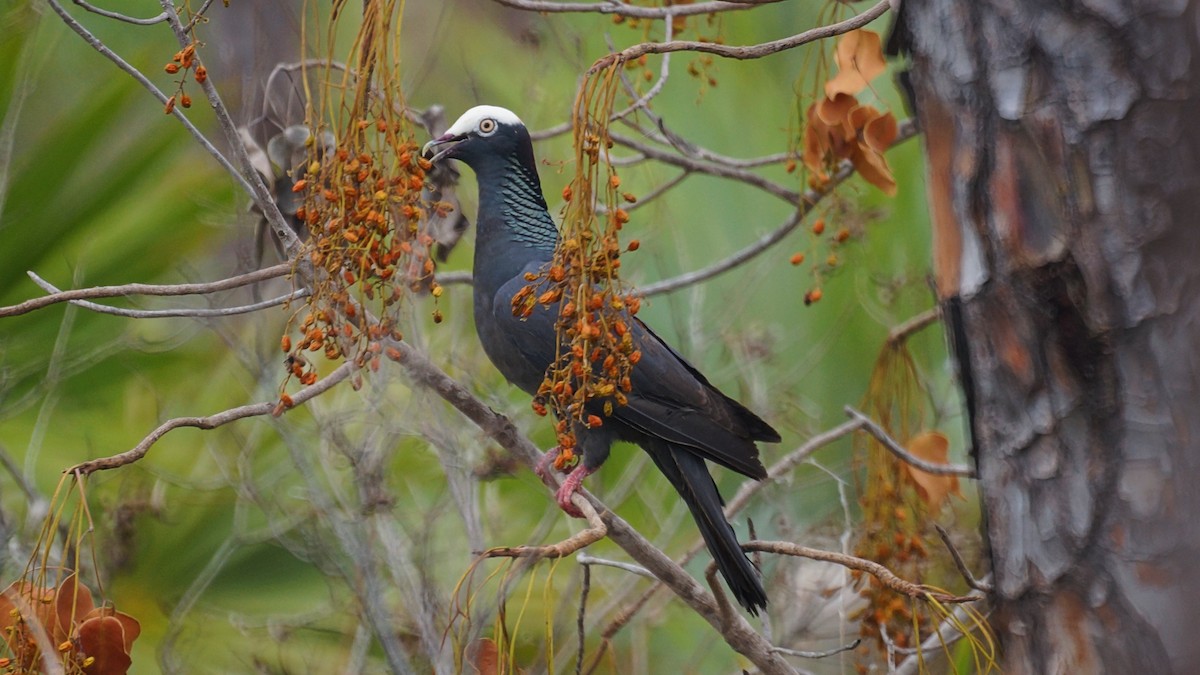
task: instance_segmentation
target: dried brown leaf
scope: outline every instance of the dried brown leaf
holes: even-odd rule
[[[835,59],[838,66],[838,74],[827,82],[825,86],[826,97],[833,98],[840,93],[856,94],[866,88],[869,82],[886,70],[880,36],[872,31],[860,29],[845,34],[839,39],[835,54]]]
[[[898,126],[894,115],[889,112],[871,119],[863,128],[863,139],[870,148],[878,153],[882,153],[891,147],[898,135]]]
[[[77,631],[80,652],[85,657],[91,657],[96,659],[83,670],[89,675],[125,675],[132,663],[130,656],[126,653],[124,629],[121,621],[112,616],[96,616],[81,623]]]
[[[907,469],[917,486],[918,493],[931,510],[940,509],[950,494],[962,497],[957,476],[949,475],[935,475],[906,464]],[[945,435],[937,431],[926,431],[913,436],[906,445],[906,449],[913,455],[930,463],[946,464],[948,459],[949,441]]]

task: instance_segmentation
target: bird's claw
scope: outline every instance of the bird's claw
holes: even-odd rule
[[[561,509],[570,516],[576,518],[585,518],[581,510],[573,504],[572,497],[581,487],[584,479],[594,471],[580,463],[563,481],[556,493],[556,500]]]
[[[578,491],[578,485],[570,486],[565,481],[556,493],[556,500],[561,509],[568,515],[574,518],[584,518],[584,514],[572,501],[572,496]]]
[[[542,481],[548,485],[553,486],[553,482],[551,479],[551,474],[552,468],[560,453],[560,448],[557,446],[545,452],[535,465],[534,472]]]

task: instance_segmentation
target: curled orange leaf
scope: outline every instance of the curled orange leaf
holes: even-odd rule
[[[918,493],[931,510],[937,510],[943,505],[950,494],[962,497],[957,477],[952,475],[934,475],[907,464],[906,467],[917,486]],[[937,431],[926,431],[913,436],[906,445],[906,449],[914,456],[932,463],[947,464],[949,442],[945,435]]]
[[[826,96],[831,99],[840,93],[856,94],[866,88],[869,82],[886,70],[880,36],[872,31],[860,29],[845,34],[839,39],[834,57],[838,67],[838,74],[827,82],[825,86]]]

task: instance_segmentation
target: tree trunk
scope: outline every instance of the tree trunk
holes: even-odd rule
[[[1200,151],[1200,12],[1185,0],[904,0],[896,31],[912,56],[911,89],[928,156],[938,289],[959,359],[980,477],[986,530],[996,586],[994,624],[1004,650],[1004,670],[1010,673],[1200,673],[1200,640],[1191,634],[1200,621]]]

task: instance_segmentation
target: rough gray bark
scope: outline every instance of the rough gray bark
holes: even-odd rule
[[[914,103],[926,137],[939,292],[951,322],[968,401],[996,584],[995,626],[1003,644],[1006,673],[1200,673],[1200,642],[1192,634],[1200,615],[1200,304],[1200,104],[1200,11],[1185,0],[904,0],[899,31],[911,54]]]

